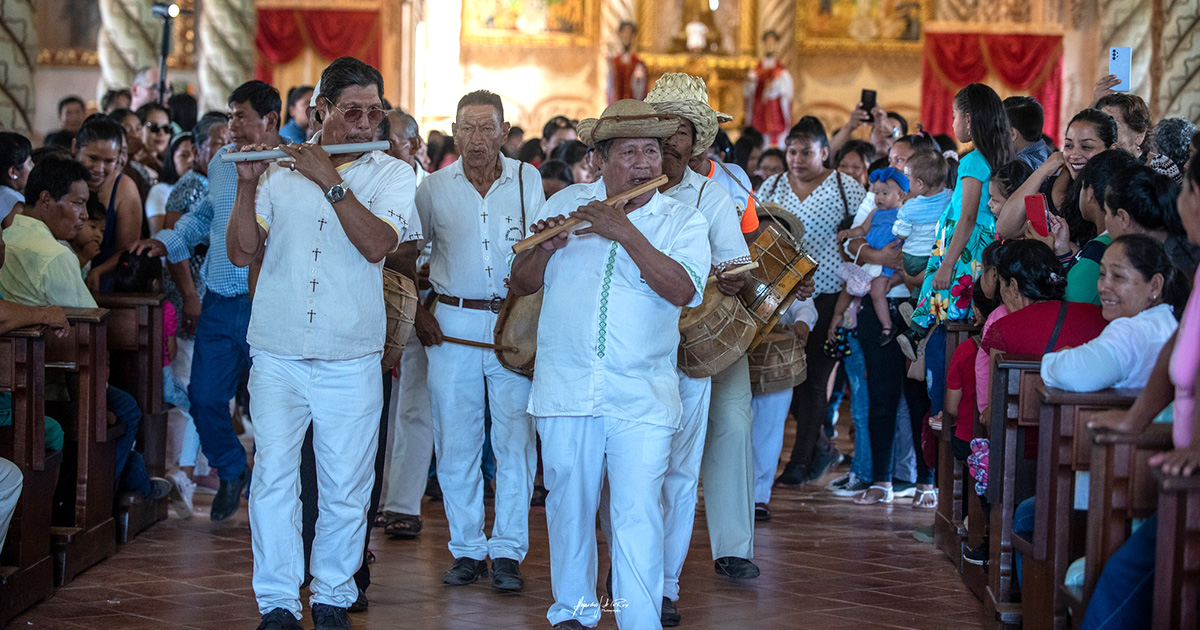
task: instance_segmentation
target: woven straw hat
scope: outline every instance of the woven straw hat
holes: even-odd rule
[[[631,99],[624,99],[615,102],[607,107],[598,118],[591,118],[580,121],[576,127],[579,140],[590,147],[595,148],[598,143],[606,140],[618,138],[651,138],[664,139],[671,136],[677,131],[679,123],[672,117],[656,112],[654,108],[643,101]]]
[[[731,116],[714,110],[708,103],[708,95],[706,85],[702,78],[680,73],[668,73],[661,76],[644,100],[660,113],[677,115],[691,121],[696,131],[692,157],[705,153],[713,143],[716,137],[718,124],[733,121]]]

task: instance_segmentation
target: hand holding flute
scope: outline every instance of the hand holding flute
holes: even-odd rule
[[[518,254],[540,244],[547,250],[559,249],[566,244],[567,237],[571,231],[594,218],[607,215],[603,207],[622,207],[625,202],[656,189],[668,181],[665,175],[661,176],[601,202],[594,202],[572,213],[571,217],[557,217],[538,222],[536,234],[513,244],[513,251]],[[580,229],[578,233],[601,233],[599,229],[588,228]],[[554,241],[548,246],[544,243],[549,240]]]

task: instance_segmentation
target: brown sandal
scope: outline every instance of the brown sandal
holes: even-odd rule
[[[387,519],[384,529],[385,533],[391,538],[405,540],[417,538],[422,528],[422,522],[419,517],[412,515],[408,515],[391,512],[385,512]]]

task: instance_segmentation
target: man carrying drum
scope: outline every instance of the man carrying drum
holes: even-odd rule
[[[226,233],[229,259],[242,268],[263,257],[247,337],[253,359],[249,384],[256,434],[255,470],[249,499],[254,561],[253,585],[262,619],[260,630],[300,629],[299,588],[304,575],[298,467],[306,429],[312,424],[320,510],[310,562],[313,619],[318,630],[350,629],[346,609],[359,597],[353,576],[362,561],[382,402],[381,361],[386,326],[382,276],[383,259],[420,228],[413,205],[415,175],[409,166],[378,151],[330,156],[322,146],[372,141],[382,116],[383,79],[377,70],[358,60],[343,56],[323,70],[318,105],[325,126],[309,143],[278,147],[292,159],[286,162],[240,161],[236,198]]]
[[[683,410],[680,430],[672,437],[670,458],[663,490],[665,534],[663,626],[677,626],[680,620],[675,603],[679,598],[679,580],[692,535],[702,457],[704,461],[706,512],[717,571],[732,577],[755,577],[758,571],[750,561],[753,533],[751,482],[750,392],[747,363],[744,357],[712,378],[692,378],[680,372],[679,387]],[[712,266],[718,271],[750,262],[749,250],[741,231],[736,207],[727,190],[687,166],[693,157],[705,154],[715,138],[720,115],[708,105],[704,80],[681,73],[668,73],[661,77],[645,99],[659,113],[676,117],[680,122],[677,132],[663,143],[663,171],[670,179],[661,189],[663,194],[699,211],[707,222]],[[735,295],[744,287],[744,276],[717,273],[716,282],[722,295]],[[739,379],[745,380],[744,399],[739,388],[730,385]],[[710,395],[714,404],[710,415]]]
[[[477,90],[459,100],[453,133],[461,158],[427,177],[418,189],[416,203],[425,237],[431,244],[430,281],[438,297],[433,313],[418,305],[415,328],[428,357],[428,386],[432,407],[437,472],[450,531],[449,547],[455,563],[444,575],[445,584],[467,585],[488,574],[486,558],[492,557],[492,585],[500,590],[517,591],[524,587],[519,566],[529,549],[528,516],[536,466],[535,425],[526,411],[531,380],[503,368],[492,350],[464,345],[459,342],[490,343],[500,308],[508,291],[505,282],[513,255],[512,245],[525,237],[525,228],[545,204],[540,175],[535,167],[504,157],[499,150],[509,132],[500,97],[490,92]],[[495,520],[490,541],[484,531],[483,477],[480,468],[484,438],[484,402],[491,410],[491,444],[496,456]]]
[[[596,593],[597,560],[594,527],[603,476],[609,479],[614,598],[611,607],[620,628],[659,628],[663,590],[663,516],[660,504],[673,433],[679,428],[682,413],[676,369],[680,307],[700,305],[710,260],[707,223],[698,212],[652,189],[611,205],[601,202],[653,181],[662,173],[662,141],[677,132],[678,118],[661,115],[642,101],[621,100],[608,107],[599,119],[583,120],[577,127],[580,139],[599,152],[602,177],[595,183],[570,186],[550,199],[531,228],[535,234],[564,223],[568,214],[591,224],[572,233],[564,232],[517,256],[513,269],[512,292],[524,296],[545,288],[539,324],[537,364],[528,406],[541,436],[554,599],[547,616],[555,628],[577,629],[596,626],[603,610]]]

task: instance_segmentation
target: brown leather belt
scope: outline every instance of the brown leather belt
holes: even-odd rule
[[[486,310],[495,313],[499,313],[504,303],[504,298],[497,297],[489,300],[483,299],[464,299],[456,297],[443,295],[439,295],[437,300],[441,303],[457,307],[476,310]]]

